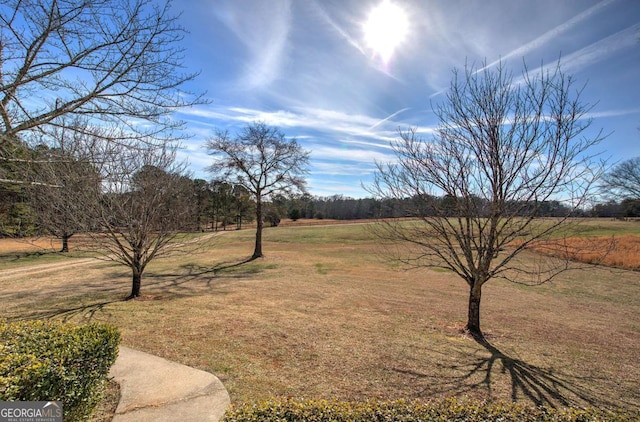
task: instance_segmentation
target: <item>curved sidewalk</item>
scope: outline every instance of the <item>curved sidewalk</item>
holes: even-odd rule
[[[137,422],[152,421],[157,422],[192,421],[196,422],[207,421],[220,421],[230,402],[229,394],[219,379],[212,374],[155,356],[121,346],[115,363],[110,370],[110,376],[119,383],[121,396],[113,422]]]

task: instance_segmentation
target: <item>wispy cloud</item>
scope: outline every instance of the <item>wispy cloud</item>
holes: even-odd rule
[[[267,111],[241,107],[209,107],[192,108],[181,112],[185,116],[192,116],[201,119],[214,120],[226,125],[241,124],[247,124],[257,121],[262,121],[272,126],[283,128],[294,128],[303,136],[310,136],[304,131],[312,131],[316,133],[329,133],[347,142],[357,143],[379,147],[387,147],[389,142],[396,138],[398,128],[407,126],[392,119],[408,109],[402,109],[382,119],[359,114],[349,114],[337,111],[310,107],[296,107],[290,110]],[[420,132],[427,133],[433,130],[428,127],[422,127]]]
[[[317,0],[312,0],[307,3],[321,19],[326,24],[337,34],[350,45],[360,53],[363,55],[367,54],[364,48],[359,40],[351,35],[348,31],[337,23],[329,14],[323,6]]]
[[[525,59],[533,51],[543,49],[562,35],[570,31],[578,25],[592,18],[599,13],[605,10],[609,6],[618,0],[603,0],[584,11],[553,28],[532,40],[505,54],[501,54],[499,58],[483,66],[478,67],[474,73],[479,73],[485,70],[507,62],[510,58]],[[571,67],[576,68],[580,64],[584,65],[592,63],[606,51],[607,47],[612,47],[617,50],[624,47],[620,45],[614,45],[614,40],[607,40],[613,37],[608,38],[595,43],[569,55],[562,60],[564,70],[569,71]],[[430,98],[436,97],[446,92],[450,87],[445,87],[430,95]],[[627,40],[629,33],[622,34],[618,33],[619,39]],[[577,57],[581,57],[584,59],[581,64]],[[592,60],[588,61],[586,56],[590,56]],[[522,81],[521,79],[516,81],[517,84]],[[556,53],[561,55],[561,50]],[[626,41],[625,47],[629,45]],[[534,73],[541,69],[537,69]]]
[[[317,179],[312,177],[308,179],[312,194],[319,196],[323,196],[327,197],[332,196],[339,192],[342,195],[354,197],[365,197],[372,196],[361,186],[364,182],[366,186],[366,182],[349,179],[328,180],[323,178]]]
[[[375,161],[388,162],[395,159],[394,153],[386,153],[382,151],[374,149],[364,149],[345,146],[331,146],[321,145],[319,146],[313,146],[311,154],[314,160],[324,160],[325,162],[330,161],[338,163],[356,163],[365,164],[373,166]]]
[[[621,109],[614,110],[610,110],[588,113],[584,118],[601,118],[618,117],[635,114],[640,114],[640,107],[633,108]]]
[[[567,56],[562,58],[561,62],[564,70],[574,72],[603,60],[624,49],[638,46],[638,36],[640,33],[640,23],[631,26],[585,47]]]
[[[604,61],[622,50],[638,46],[638,37],[640,33],[640,22],[591,44],[561,58],[559,63],[562,71],[566,74],[573,74]],[[528,69],[529,75],[536,75],[556,67],[558,63],[551,63],[540,66],[535,69]],[[525,80],[523,76],[513,79],[513,84],[522,84]]]
[[[246,47],[249,57],[245,64],[244,72],[237,85],[245,90],[266,87],[280,76],[281,65],[285,62],[287,44],[292,18],[292,7],[291,0],[275,0],[267,2],[257,2],[250,0],[235,0],[222,2],[216,6],[218,18],[237,38]]]
[[[311,176],[348,176],[368,174],[372,174],[375,170],[374,164],[372,162],[370,167],[363,167],[361,163],[355,164],[347,164],[342,162],[330,161],[332,162],[324,161],[325,162],[317,161],[315,161],[311,170]]]
[[[638,43],[638,37],[640,33],[640,23],[638,23],[618,32],[593,43],[572,53],[560,58],[560,65],[563,72],[568,74],[575,73],[603,61],[621,51],[628,48],[637,47]],[[534,69],[528,69],[528,75],[535,75],[557,66],[557,63],[545,64]],[[513,84],[522,84],[525,80],[524,76],[519,76],[513,80]],[[476,71],[473,73],[478,73],[499,63],[499,60]],[[447,89],[443,89],[431,95],[432,98],[443,93]]]
[[[397,111],[382,119],[371,127],[370,129],[373,129],[383,124],[384,123],[389,121],[402,113],[407,111],[411,109],[412,108],[407,107]]]
[[[212,164],[212,159],[201,145],[192,143],[185,143],[177,152],[177,159],[182,162],[187,162],[191,170],[195,173],[197,178],[207,178],[206,170],[205,169]]]
[[[511,58],[521,58],[525,57],[532,51],[541,48],[555,40],[559,36],[569,31],[577,25],[592,17],[617,0],[603,0],[572,18],[548,31],[529,42],[515,49],[498,59],[489,64],[484,68],[478,70],[478,72],[497,65],[502,61],[503,62]]]

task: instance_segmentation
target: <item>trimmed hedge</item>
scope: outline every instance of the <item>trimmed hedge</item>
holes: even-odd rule
[[[0,320],[0,401],[63,401],[64,421],[86,420],[101,398],[110,368],[117,358],[120,335],[115,327],[96,324],[77,326],[48,321],[27,321],[10,323]]]
[[[298,422],[383,422],[467,421],[472,422],[494,421],[511,422],[542,422],[637,421],[639,414],[617,413],[594,409],[576,409],[572,408],[556,409],[545,407],[535,407],[514,403],[488,403],[473,401],[459,401],[454,398],[430,402],[408,401],[403,400],[389,401],[344,402],[321,400],[300,400],[288,398],[274,398],[253,403],[234,405],[224,414],[223,422],[257,422],[261,421]]]

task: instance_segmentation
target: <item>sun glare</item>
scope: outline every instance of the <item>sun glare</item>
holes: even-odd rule
[[[396,48],[400,45],[407,35],[408,27],[408,19],[404,10],[400,7],[389,0],[384,0],[370,12],[367,22],[364,25],[364,33],[366,44],[385,64],[388,63]]]

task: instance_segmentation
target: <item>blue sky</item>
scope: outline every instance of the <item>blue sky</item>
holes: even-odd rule
[[[587,85],[582,100],[593,104],[594,128],[611,134],[597,150],[614,163],[640,154],[640,0],[461,1],[457,0],[176,0],[172,7],[182,12],[181,23],[189,33],[184,40],[186,67],[202,72],[188,89],[206,92],[211,103],[184,110],[177,116],[187,122],[187,129],[193,136],[183,144],[182,158],[187,157],[195,177],[211,178],[204,170],[211,160],[202,144],[217,128],[234,133],[255,120],[279,127],[287,136],[295,136],[312,155],[307,187],[313,195],[369,196],[361,186],[369,184],[375,170],[374,160],[387,162],[394,160],[388,142],[396,137],[398,128],[419,127],[428,136],[437,123],[431,106],[442,102],[454,68],[463,69],[465,62],[491,64],[501,59],[517,77],[524,59],[531,70],[543,64],[554,64],[560,56],[562,69]],[[391,19],[399,9],[407,18],[398,30],[391,21],[385,28],[366,29],[373,10],[385,1],[396,6],[377,15]],[[371,34],[386,31],[382,39],[401,38],[391,53],[370,40]]]

